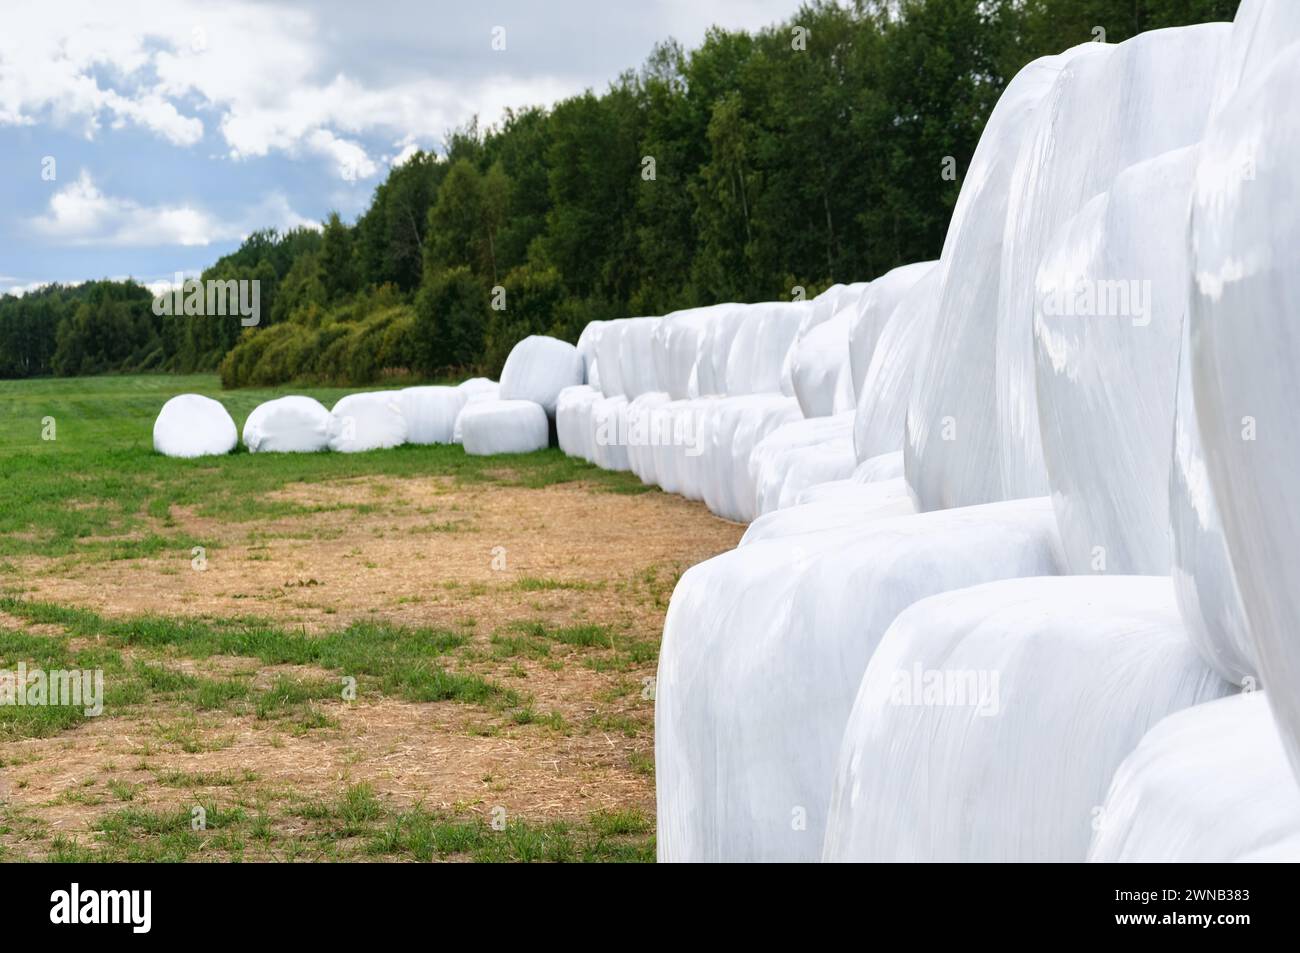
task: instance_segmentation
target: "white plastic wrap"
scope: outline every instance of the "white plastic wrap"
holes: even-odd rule
[[[829,320],[814,327],[796,341],[789,354],[792,393],[798,400],[805,418],[825,417],[853,408],[853,391],[849,363],[848,337],[850,324],[854,316],[853,308],[843,308]]]
[[[1234,695],[1171,714],[1151,729],[1115,773],[1105,801],[1096,815],[1089,862],[1217,863],[1247,860],[1300,861],[1300,789],[1296,786],[1281,738],[1263,691]]]
[[[856,462],[902,449],[908,401],[911,393],[913,371],[929,347],[937,315],[939,276],[935,261],[909,266],[908,277],[917,276],[898,302],[878,337],[858,393],[853,438]]]
[[[836,485],[852,487],[819,499],[801,502],[761,514],[748,527],[739,545],[743,547],[760,541],[803,536],[841,529],[849,524],[858,525],[885,518],[910,515],[916,512],[905,482],[901,477],[868,484],[836,480]]]
[[[1135,576],[1067,577],[1009,579],[938,595],[912,605],[895,618],[870,661],[845,729],[837,763],[823,858],[832,861],[1077,861],[1086,859],[1096,807],[1102,803],[1112,775],[1150,727],[1166,714],[1233,692],[1203,661],[1186,640],[1168,578]]]
[[[497,399],[500,384],[487,378],[478,377],[468,379],[457,385],[457,389],[464,393],[468,401],[477,395],[490,394],[492,399]]]
[[[733,521],[747,522],[756,516],[756,487],[749,466],[750,454],[762,439],[785,423],[800,419],[797,401],[778,393],[762,393],[751,395],[703,400],[699,421],[699,444],[704,453],[694,459],[685,455],[683,494],[692,499],[702,499],[714,514]]]
[[[741,320],[728,352],[725,379],[725,392],[729,397],[781,392],[781,374],[786,355],[794,340],[803,317],[813,306],[812,302],[771,302],[749,305],[745,318]]]
[[[622,323],[618,346],[619,372],[623,395],[630,401],[644,394],[660,390],[656,365],[653,356],[653,344],[654,332],[661,319],[657,317],[628,318]]]
[[[1218,66],[1231,34],[1230,24],[1214,23],[1145,32],[1111,48],[1095,43],[1103,52],[1071,59],[1049,95],[1033,137],[1019,154],[1008,208],[1001,271],[996,364],[1003,498],[1035,496],[1049,491],[1041,444],[1034,375],[1033,321],[1038,267],[1057,230],[1092,197],[1110,189],[1116,174],[1137,162],[1196,143],[1204,132]]]
[[[705,312],[706,322],[700,325],[700,332],[695,340],[696,358],[680,389],[666,388],[674,400],[702,396],[725,396],[727,392],[727,366],[733,344],[743,324],[761,313],[753,305],[732,303],[699,310]]]
[[[495,382],[485,378],[473,378],[461,383],[457,388],[465,394],[465,406],[480,401],[495,401],[499,399],[499,385]],[[465,407],[461,407],[461,412],[457,414],[453,428],[453,442],[458,444],[462,442],[461,418]]]
[[[455,419],[467,401],[467,393],[458,387],[442,386],[421,386],[402,389],[398,394],[401,409],[407,425],[407,443],[421,445],[454,443]]]
[[[234,449],[238,441],[238,432],[234,421],[221,403],[210,398],[195,394],[181,394],[170,399],[162,406],[153,428],[153,446],[157,452],[170,457],[188,458],[225,454]]]
[[[501,373],[498,396],[502,400],[527,400],[541,405],[549,417],[554,418],[556,401],[560,391],[566,387],[582,384],[584,379],[583,357],[574,345],[547,336],[531,335],[516,343],[508,356]]]
[[[576,346],[583,363],[583,383],[599,390],[599,381],[597,367],[597,346],[606,321],[591,321],[586,325],[580,335]]]
[[[1061,55],[1041,58],[1025,66],[1008,84],[988,119],[965,176],[949,226],[939,265],[939,302],[932,343],[916,367],[906,421],[905,454],[906,479],[922,511],[991,502],[1002,498],[996,404],[996,347],[1000,271],[1009,194],[1022,186],[1013,176],[1018,155],[1049,107],[1045,99],[1066,63],[1078,56],[1108,56],[1100,44],[1085,44]]]
[[[664,392],[655,391],[642,394],[628,403],[626,415],[627,425],[626,439],[629,467],[646,485],[658,485],[655,464],[655,447],[661,443],[672,439],[671,427],[660,431],[657,426],[665,418],[655,415],[654,411],[671,401],[669,395]]]
[[[267,401],[255,408],[246,419],[243,430],[243,440],[250,452],[314,452],[326,450],[337,427],[337,421],[333,414],[317,401],[309,397],[293,395]]]
[[[879,482],[903,478],[903,452],[897,452],[878,455],[858,464],[849,477],[808,487],[799,494],[796,503],[804,503],[830,501],[839,499],[850,500],[857,497],[863,487]]]
[[[652,353],[650,357],[655,367],[659,386],[674,400],[682,400],[691,397],[691,381],[701,354],[702,342],[705,335],[716,321],[720,320],[726,311],[741,306],[718,305],[714,306],[679,310],[664,316],[654,327],[652,333]]]
[[[1075,573],[1168,574],[1170,567],[1170,445],[1177,390],[1178,357],[1189,276],[1185,235],[1196,149],[1188,147],[1139,163],[1118,174],[1110,190],[1095,197],[1063,225],[1047,249],[1038,272],[1034,325],[1039,420],[1052,497],[1070,570]]]
[[[330,450],[349,453],[394,448],[407,442],[408,426],[403,413],[399,393],[394,391],[382,391],[348,395],[340,399],[331,410],[337,424],[329,440]]]
[[[1211,488],[1197,420],[1191,377],[1190,321],[1184,323],[1179,376],[1173,459],[1170,477],[1170,522],[1173,538],[1173,583],[1190,641],[1225,679],[1243,687],[1258,686],[1260,681],[1249,631],[1223,533],[1223,525]]]
[[[546,448],[549,444],[549,423],[545,410],[537,403],[521,400],[481,400],[468,403],[460,416],[463,446],[467,454],[480,456],[515,453],[525,453]]]
[[[595,464],[603,469],[614,471],[626,471],[630,469],[626,442],[620,439],[620,434],[625,433],[628,401],[624,395],[596,399],[591,405],[590,418],[592,448]]]
[[[1294,770],[1300,777],[1300,590],[1295,573],[1300,564],[1300,505],[1293,485],[1300,470],[1300,439],[1294,421],[1300,398],[1300,378],[1296,373],[1300,343],[1293,326],[1300,295],[1300,209],[1297,205],[1295,158],[1300,148],[1300,115],[1293,106],[1300,83],[1300,43],[1282,50],[1267,67],[1257,66],[1212,122],[1202,145],[1192,209],[1190,236],[1194,278],[1190,302],[1193,388],[1211,487],[1217,503],[1262,679]]]
[[[629,319],[617,319],[604,322],[603,328],[594,342],[600,389],[605,397],[616,397],[624,394],[623,384],[620,369],[619,349],[622,335]]]
[[[1050,501],[1045,498],[856,523],[849,512],[841,529],[804,536],[793,547],[788,539],[752,543],[691,568],[680,580],[669,607],[660,658],[656,704],[656,770],[660,860],[812,860],[820,856],[835,757],[854,696],[879,637],[902,609],[927,595],[1001,578],[1059,573],[1059,546]]]
[[[597,388],[587,385],[581,385],[562,389],[557,399],[556,426],[558,444],[566,455],[581,458],[595,463],[594,438],[594,428],[592,424],[592,409],[597,400],[603,399]]]
[[[854,413],[797,420],[784,424],[767,435],[754,447],[748,462],[750,480],[756,488],[756,513],[762,514],[793,505],[799,491],[814,483],[847,477],[856,465],[852,444]]]
[[[870,282],[858,298],[856,312],[849,327],[849,354],[852,389],[855,405],[863,391],[863,386],[878,339],[899,303],[915,284],[934,266],[935,262],[920,262],[897,267]]]

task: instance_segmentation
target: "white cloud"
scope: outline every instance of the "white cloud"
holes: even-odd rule
[[[234,222],[219,220],[203,209],[190,205],[145,205],[132,200],[105,195],[95,184],[89,173],[83,170],[76,181],[60,190],[51,198],[46,212],[30,221],[34,230],[53,244],[117,247],[205,246],[215,242],[242,239],[254,227],[278,227],[284,229],[315,224],[295,214],[282,194],[273,193]]]

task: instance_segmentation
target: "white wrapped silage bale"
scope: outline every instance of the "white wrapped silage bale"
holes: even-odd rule
[[[1149,576],[1013,578],[936,595],[913,604],[894,620],[870,660],[846,726],[837,763],[823,855],[829,861],[1056,862],[1086,860],[1096,811],[1117,768],[1161,717],[1234,691],[1207,666],[1186,639],[1168,578]]]
[[[1094,832],[1088,856],[1090,862],[1189,863],[1219,863],[1255,860],[1300,862],[1300,789],[1295,783],[1279,732],[1263,691],[1232,695],[1171,714],[1154,726],[1122,763],[1112,779],[1106,799],[1095,810]]]
[[[521,400],[481,400],[468,403],[460,416],[463,445],[466,453],[479,456],[530,452],[546,448],[549,444],[549,423],[545,410],[537,403]]]
[[[903,608],[929,595],[996,579],[1060,573],[1059,546],[1050,501],[1038,499],[883,519],[860,519],[846,506],[839,528],[798,538],[754,542],[691,568],[679,582],[669,606],[656,686],[657,841],[660,860],[812,860],[819,857],[838,746],[862,674],[881,635]]]
[[[446,386],[422,386],[406,388],[398,392],[398,398],[407,426],[407,442],[418,445],[449,444],[454,442],[454,431],[456,418],[467,401],[467,393],[458,387]]]
[[[596,367],[598,342],[606,321],[591,321],[586,325],[580,335],[576,346],[583,363],[583,383],[598,389],[599,383]]]
[[[657,485],[655,465],[655,447],[672,437],[670,429],[660,430],[657,424],[664,419],[653,412],[670,402],[669,395],[659,390],[642,394],[629,402],[627,408],[627,432],[626,436],[629,468],[646,485]]]
[[[594,462],[594,432],[591,421],[593,404],[599,399],[603,399],[597,389],[587,384],[563,388],[557,399],[556,428],[559,447],[568,455]]]
[[[331,412],[338,423],[329,440],[330,450],[349,453],[397,447],[407,442],[408,428],[402,409],[402,403],[398,392],[382,391],[348,395],[337,401]]]
[[[618,347],[619,374],[622,385],[622,393],[631,401],[644,394],[660,390],[653,346],[654,331],[662,319],[655,317],[626,319],[623,324]]]
[[[855,403],[859,399],[877,342],[896,307],[913,286],[933,268],[935,262],[918,262],[897,267],[870,282],[857,301],[857,308],[849,326],[849,356],[852,391]]]
[[[922,361],[929,347],[937,317],[939,273],[935,262],[923,263],[908,275],[921,273],[902,296],[879,335],[858,393],[852,438],[857,462],[903,449],[906,412],[912,388],[914,368]]]
[[[1001,257],[1005,254],[1007,210],[1011,192],[1023,187],[1016,175],[1017,159],[1051,108],[1048,94],[1070,64],[1082,57],[1109,57],[1109,49],[1099,44],[1084,44],[1059,55],[1036,59],[1018,72],[1000,96],[982,132],[953,211],[938,268],[940,288],[933,343],[915,367],[906,423],[905,460],[907,480],[922,511],[989,502],[1003,498],[997,408],[997,376],[1007,372],[996,364],[998,327],[1006,319],[998,313]]]
[[[554,419],[556,399],[562,388],[582,384],[584,374],[582,357],[574,345],[547,336],[531,335],[520,341],[511,349],[501,373],[499,388],[500,400],[525,400],[540,404],[550,418]]]
[[[162,406],[153,428],[153,445],[157,452],[170,457],[188,458],[229,453],[238,443],[238,432],[234,421],[221,403],[210,398],[195,394],[181,394],[170,399]]]
[[[1210,485],[1220,516],[1259,671],[1293,768],[1300,778],[1300,589],[1295,578],[1300,561],[1300,507],[1293,487],[1300,468],[1300,441],[1293,421],[1300,394],[1295,368],[1300,358],[1300,343],[1292,326],[1300,297],[1300,210],[1296,202],[1295,156],[1300,145],[1300,120],[1294,107],[1295,90],[1300,87],[1300,44],[1292,43],[1265,64],[1247,57],[1240,86],[1213,119],[1201,146],[1191,210],[1192,285],[1190,303],[1193,390]],[[1272,26],[1296,31],[1299,16]],[[1276,39],[1260,38],[1262,50],[1275,49]],[[1266,15],[1251,7],[1249,25]]]
[[[499,399],[499,385],[495,382],[485,378],[474,378],[461,383],[458,387],[465,395],[465,406],[480,401],[495,401]],[[462,442],[461,418],[464,408],[457,415],[453,429],[453,442],[458,444]]]
[[[830,471],[836,474],[829,479],[840,479],[851,473],[856,464],[852,449],[853,413],[825,417],[806,418],[784,424],[767,435],[754,447],[749,460],[750,479],[755,487],[756,513],[761,515],[793,504],[796,491],[788,485],[793,477],[801,489],[811,472],[795,478],[802,464],[818,472],[818,464],[830,463]],[[830,461],[823,459],[818,451],[825,452],[829,447]],[[809,450],[814,452],[817,463],[813,463]]]
[[[1204,133],[1218,70],[1232,33],[1229,24],[1213,23],[1143,33],[1097,54],[1074,58],[1055,87],[1034,135],[1018,157],[1014,178],[1021,185],[1010,193],[999,287],[997,346],[997,399],[1003,498],[1035,495],[1048,491],[1035,386],[1032,323],[1035,312],[1036,277],[1044,255],[1062,225],[1096,195],[1109,190],[1119,172],[1143,160],[1197,143]]]
[[[337,427],[337,421],[333,414],[317,401],[306,396],[292,395],[265,402],[254,409],[246,420],[243,429],[243,439],[250,452],[315,452],[327,449]]]

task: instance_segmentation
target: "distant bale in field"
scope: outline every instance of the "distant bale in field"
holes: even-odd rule
[[[235,448],[238,440],[238,432],[234,421],[222,404],[215,400],[196,394],[182,394],[168,400],[161,409],[153,427],[153,443],[156,451],[170,457],[188,458],[226,454]]]
[[[499,384],[486,378],[472,378],[461,383],[457,389],[466,395],[465,406],[479,401],[499,399]],[[461,419],[463,415],[464,407],[457,416],[453,430],[453,442],[458,444],[462,442]]]
[[[243,439],[250,452],[316,452],[326,449],[337,425],[334,415],[317,401],[309,397],[294,395],[268,401],[255,408],[244,424]]]
[[[540,404],[550,418],[554,419],[558,394],[566,387],[582,384],[584,379],[584,361],[577,348],[566,342],[546,336],[532,335],[518,342],[511,351],[504,365],[500,379],[500,399],[505,400],[526,400]]]
[[[535,402],[520,400],[484,400],[468,403],[459,418],[465,452],[472,455],[490,455],[508,453],[524,453],[546,448],[549,444],[549,423],[545,410]]]
[[[407,442],[408,426],[402,410],[400,398],[397,392],[383,391],[347,395],[337,402],[331,412],[338,423],[329,441],[329,448],[337,452],[350,453],[397,447]]]
[[[467,402],[468,394],[460,388],[452,386],[423,386],[402,389],[398,397],[408,430],[407,441],[412,444],[424,445],[453,443],[456,418]]]

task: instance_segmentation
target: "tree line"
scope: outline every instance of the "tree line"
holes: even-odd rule
[[[391,170],[364,213],[351,225],[332,213],[319,230],[259,231],[201,275],[204,280],[255,279],[261,282],[261,321],[245,329],[237,318],[153,314],[150,292],[133,283],[98,282],[0,299],[0,377],[149,370],[219,370],[225,386],[277,384],[293,380],[359,384],[406,376],[426,379],[469,368],[495,375],[515,341],[533,332],[574,340],[587,322],[717,302],[786,299],[800,286],[810,295],[834,282],[870,279],[899,264],[938,257],[959,186],[988,115],[1009,79],[1030,59],[1096,39],[1117,42],[1152,28],[1232,18],[1239,0],[860,0],[849,7],[816,0],[779,24],[754,33],[713,29],[693,51],[669,40],[599,93],[588,91],[547,108],[521,108],[486,130],[473,121],[447,135],[443,155],[420,152]]]

